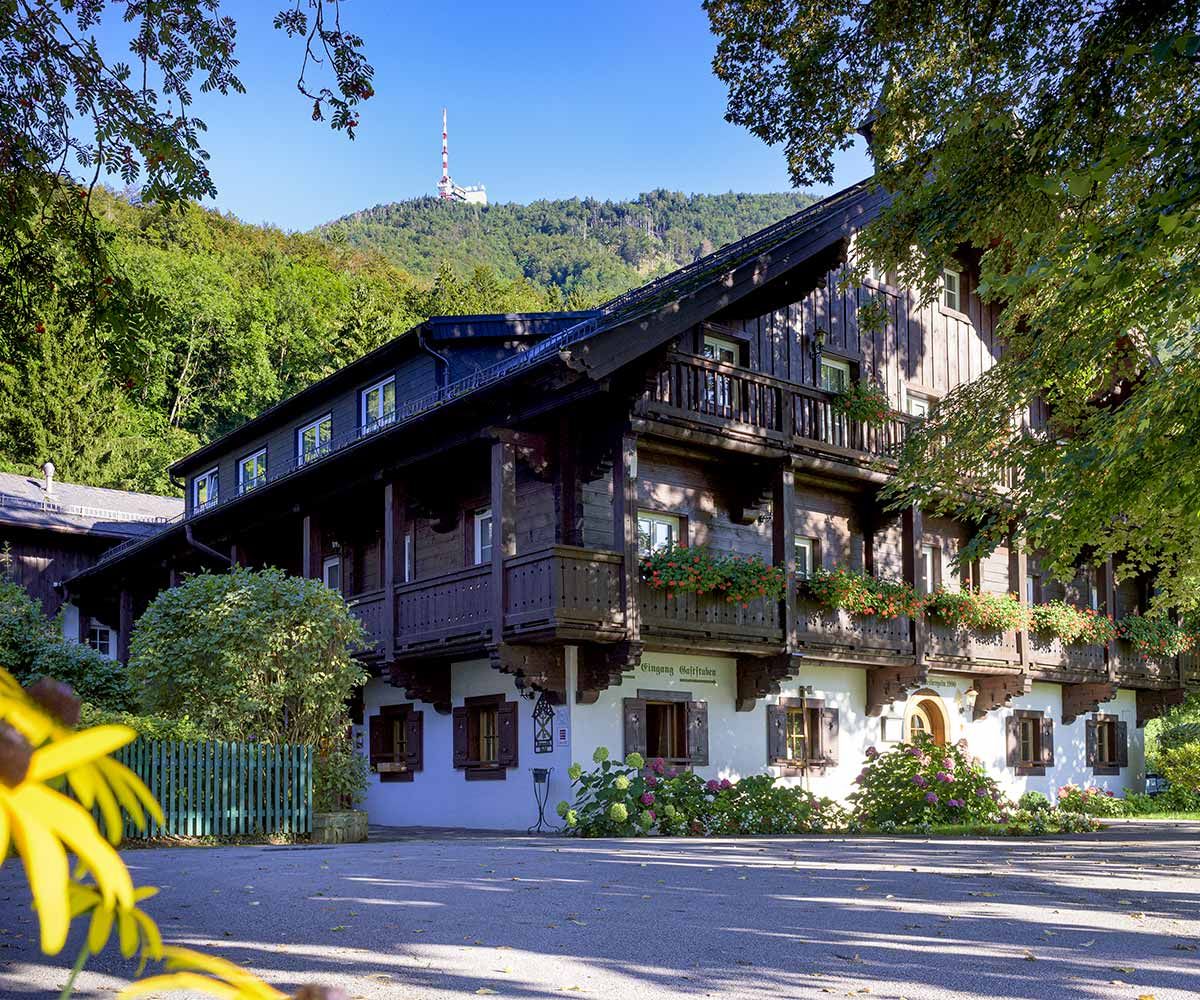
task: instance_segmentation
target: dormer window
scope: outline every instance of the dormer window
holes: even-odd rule
[[[265,484],[267,472],[267,454],[266,449],[262,448],[240,460],[238,468],[238,494],[243,494],[259,486]]]
[[[215,467],[193,478],[193,510],[198,512],[209,505],[218,503],[218,469]]]
[[[943,305],[948,309],[958,312],[962,312],[961,274],[959,270],[947,267],[943,271]]]
[[[297,432],[297,455],[299,464],[303,465],[325,455],[330,451],[331,443],[332,417],[330,413],[300,428]]]
[[[396,411],[396,393],[395,378],[391,377],[361,391],[361,425],[364,431],[369,431],[392,422]]]

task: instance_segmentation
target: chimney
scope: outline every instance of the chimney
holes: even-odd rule
[[[56,470],[52,461],[46,461],[41,468],[44,475],[44,489],[47,497],[53,497],[53,478]]]

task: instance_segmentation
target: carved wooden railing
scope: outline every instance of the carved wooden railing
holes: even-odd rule
[[[558,545],[541,551],[511,558],[505,562],[505,630],[523,631],[548,626],[592,629],[623,628],[624,613],[620,608],[620,578],[623,559],[618,553]]]
[[[483,639],[491,628],[491,565],[480,565],[432,578],[402,585],[396,588],[396,651],[401,652],[437,646],[447,643]]]
[[[1178,684],[1182,667],[1185,674],[1187,670],[1186,661],[1174,656],[1148,656],[1124,639],[1118,639],[1113,642],[1112,653],[1115,660],[1115,670],[1118,680],[1133,683],[1149,683],[1157,685]]]
[[[942,659],[950,661],[965,660],[1006,664],[1018,664],[1020,660],[1016,631],[977,632],[960,627],[951,626],[937,620],[929,620],[926,629],[927,653],[931,658]]]
[[[778,601],[761,599],[752,600],[747,607],[726,601],[724,597],[716,594],[670,593],[651,587],[643,582],[639,589],[639,602],[643,635],[654,633],[661,635],[692,636],[738,644],[767,643],[780,646],[783,642],[783,628]]]
[[[1033,667],[1074,674],[1102,674],[1106,671],[1105,646],[1101,644],[1064,644],[1060,638],[1039,635],[1030,631],[1029,635],[1030,651],[1030,660]]]
[[[378,655],[384,651],[384,616],[385,594],[382,589],[357,595],[347,599],[347,604],[367,632],[367,648],[363,651],[370,655]]]
[[[791,391],[793,416],[792,436],[814,444],[881,457],[897,457],[902,449],[911,419],[899,413],[892,413],[880,424],[851,420],[834,406],[835,395],[819,390],[801,386],[793,386]]]
[[[913,650],[910,619],[906,617],[886,618],[871,616],[853,616],[844,610],[824,608],[812,602],[802,599],[797,602],[796,624],[798,639],[802,645],[820,648],[866,651],[889,655],[911,655]]]

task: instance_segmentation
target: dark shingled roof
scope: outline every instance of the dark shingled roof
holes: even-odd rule
[[[109,489],[55,481],[52,494],[47,496],[44,480],[34,477],[0,472],[0,523],[24,527],[126,538],[146,536],[154,533],[166,522],[180,516],[184,509],[183,499]]]

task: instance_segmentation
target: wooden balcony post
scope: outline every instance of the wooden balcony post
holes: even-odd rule
[[[491,474],[492,552],[491,566],[492,622],[492,641],[495,646],[502,645],[506,604],[504,563],[506,559],[516,554],[515,510],[516,506],[516,466],[515,449],[512,443],[504,441],[494,441],[491,448]]]
[[[555,539],[558,544],[579,545],[581,541],[578,523],[579,480],[576,442],[574,438],[574,422],[564,414],[559,423],[557,446],[557,465],[555,483]]]
[[[384,596],[382,625],[384,645],[384,661],[391,661],[394,655],[396,634],[396,603],[395,588],[404,578],[404,540],[407,532],[406,517],[406,498],[403,484],[389,481],[384,487],[384,529],[382,579]]]
[[[797,597],[795,523],[795,495],[794,472],[790,458],[780,465],[773,484],[772,507],[772,565],[783,568],[786,574],[782,621],[784,626],[785,649],[789,652],[794,651],[797,645],[796,624],[796,601]]]
[[[119,623],[117,643],[117,658],[122,663],[128,663],[129,657],[131,635],[133,624],[133,596],[131,591],[126,587],[119,592]]]
[[[1023,606],[1027,606],[1028,578],[1028,557],[1021,537],[1014,529],[1009,536],[1009,589],[1015,591],[1018,600]],[[1016,633],[1017,650],[1022,673],[1028,673],[1031,661],[1027,623],[1023,623]]]
[[[313,579],[320,578],[322,552],[319,520],[316,515],[309,514],[304,516],[302,527],[302,577]]]
[[[627,639],[631,642],[640,642],[640,627],[638,597],[639,565],[637,530],[637,486],[636,482],[637,440],[635,434],[626,430],[617,435],[612,473],[613,489],[613,548],[623,556],[620,592],[621,604],[626,624]]]
[[[919,507],[914,505],[905,509],[902,518],[902,546],[904,579],[919,593],[927,593],[928,586],[925,576],[922,554],[923,536],[923,517]],[[918,665],[924,662],[926,654],[926,630],[923,616],[917,615],[911,621],[911,631],[915,660]]]
[[[1110,555],[1106,560],[1104,568],[1104,591],[1101,597],[1103,603],[1102,612],[1116,619],[1116,592],[1113,563],[1113,559]],[[1105,658],[1107,670],[1107,676],[1110,681],[1115,681],[1119,670],[1119,653],[1115,639],[1105,644]]]

